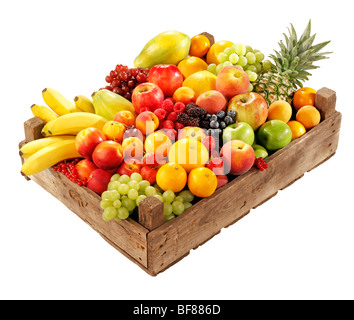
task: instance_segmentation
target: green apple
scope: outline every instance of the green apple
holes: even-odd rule
[[[271,120],[264,123],[259,129],[257,137],[259,143],[269,151],[274,151],[280,149],[284,147],[291,142],[292,138],[292,133],[290,127],[284,122],[280,120]]]
[[[257,144],[253,144],[252,146],[254,150],[256,158],[262,157],[264,159],[268,157],[268,151],[262,146]]]
[[[237,122],[226,127],[223,131],[223,143],[226,143],[232,140],[240,140],[252,146],[254,142],[255,138],[255,134],[253,129],[248,123],[244,122]]]

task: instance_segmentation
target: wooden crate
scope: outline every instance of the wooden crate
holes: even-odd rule
[[[101,216],[102,210],[99,205],[100,196],[85,187],[81,187],[70,181],[62,174],[49,169],[27,178],[37,183],[62,202],[103,237],[110,244],[149,274],[155,276],[188,255],[191,249],[195,249],[220,232],[222,228],[228,227],[249,213],[253,209],[257,207],[300,178],[307,172],[313,169],[334,155],[338,145],[341,121],[341,113],[335,111],[336,93],[329,89],[323,88],[318,91],[316,99],[316,107],[320,110],[322,119],[321,123],[309,131],[305,135],[279,150],[266,159],[269,168],[262,172],[254,168],[245,174],[238,177],[216,191],[212,196],[199,201],[177,218],[164,223],[163,208],[162,202],[153,197],[148,197],[140,203],[137,222],[129,217],[128,220],[104,222]],[[26,141],[20,142],[20,145],[40,137],[43,124],[38,118],[32,118],[24,123]]]

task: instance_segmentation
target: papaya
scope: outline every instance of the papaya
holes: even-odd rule
[[[95,113],[103,117],[109,121],[113,119],[116,113],[123,110],[132,112],[135,118],[137,115],[132,103],[120,95],[106,89],[103,89],[96,92],[92,95],[93,100],[93,104],[95,111]]]
[[[144,47],[138,56],[134,59],[134,67],[142,67],[143,69],[150,68],[155,65],[162,64],[171,64],[176,65],[182,60],[188,56],[190,48],[191,40],[189,36],[180,32],[176,31],[166,31],[161,33],[149,41]]]

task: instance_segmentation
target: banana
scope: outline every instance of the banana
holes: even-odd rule
[[[23,164],[21,170],[21,174],[27,176],[35,174],[47,169],[53,166],[62,161],[69,159],[81,157],[77,150],[75,146],[75,138],[72,139],[62,140],[54,143],[38,151],[28,158]]]
[[[58,118],[58,116],[55,112],[48,108],[42,105],[33,104],[31,107],[31,110],[34,116],[39,118],[39,119],[43,120],[44,123],[46,123],[54,119]]]
[[[31,141],[23,146],[22,147],[19,152],[21,157],[25,159],[29,158],[32,155],[38,151],[56,142],[58,142],[64,140],[75,139],[76,136],[72,135],[65,135],[61,136],[55,136],[38,139]]]
[[[76,112],[63,115],[45,124],[42,130],[42,134],[46,137],[48,136],[67,135],[75,135],[82,130],[90,127],[94,127],[102,131],[103,126],[108,120],[98,115],[86,112]]]
[[[50,88],[45,88],[42,92],[42,96],[45,102],[54,112],[60,116],[64,115],[69,113],[78,111],[74,103],[73,103],[64,97],[64,96],[54,89]]]
[[[83,112],[95,113],[94,105],[93,104],[92,100],[87,97],[83,95],[77,95],[74,99],[75,104],[76,108]]]

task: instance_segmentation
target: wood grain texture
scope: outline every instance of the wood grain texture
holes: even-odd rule
[[[247,173],[238,177],[215,192],[211,197],[203,199],[177,218],[171,220],[160,227],[148,233],[148,268],[151,274],[155,275],[164,270],[188,254],[190,250],[197,247],[218,233],[221,229],[234,223],[250,212],[251,209],[256,207],[275,195],[279,191],[299,179],[302,175],[330,157],[336,152],[339,136],[341,120],[341,114],[337,112],[301,137],[275,153],[265,160],[270,167],[266,170],[261,172],[253,168]]]

